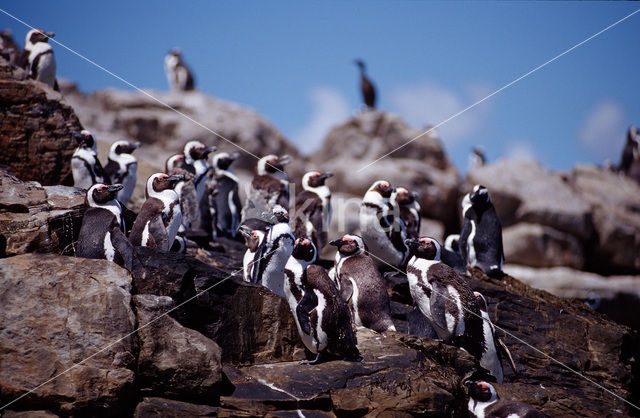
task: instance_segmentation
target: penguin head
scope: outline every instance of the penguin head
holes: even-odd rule
[[[631,125],[628,131],[627,140],[629,143],[633,143],[637,146],[640,142],[640,136],[638,128],[634,125]]]
[[[194,141],[190,141],[185,144],[184,151],[185,160],[188,164],[192,164],[195,161],[203,159],[206,160],[208,155],[212,152],[216,150],[216,146],[209,147],[205,146],[202,142],[195,140]]]
[[[360,70],[364,72],[365,70],[365,63],[360,59],[355,59],[354,61],[355,65],[359,67]]]
[[[411,192],[403,187],[397,187],[393,193],[394,199],[398,204],[402,206],[409,205],[415,202],[418,196],[416,192]]]
[[[320,187],[325,185],[326,179],[333,176],[333,173],[329,172],[310,171],[305,174],[302,179],[302,185],[305,190],[311,188],[315,188]]]
[[[279,173],[284,171],[284,166],[290,162],[291,158],[289,155],[278,156],[273,154],[268,155],[263,157],[258,161],[256,168],[256,173],[259,175],[263,175]]]
[[[489,203],[490,201],[489,192],[487,188],[477,183],[469,194],[469,199],[472,205]]]
[[[184,175],[170,175],[163,173],[156,173],[149,177],[147,181],[147,185],[146,194],[147,198],[161,193],[166,190],[172,190],[176,186],[178,182],[184,180]]]
[[[87,130],[83,130],[79,133],[75,131],[71,132],[71,135],[77,140],[79,148],[91,149],[95,151],[97,148],[96,142],[91,132]]]
[[[366,249],[364,242],[361,237],[353,234],[345,234],[341,239],[332,241],[329,244],[337,247],[339,253],[345,256],[349,256],[357,254],[361,252]]]
[[[186,170],[187,166],[184,155],[182,154],[175,154],[167,159],[165,163],[165,172],[170,173],[177,169]]]
[[[460,235],[458,234],[452,234],[446,237],[445,241],[444,246],[447,250],[458,253],[459,251],[459,243]]]
[[[373,191],[378,193],[384,198],[390,198],[391,195],[394,190],[391,186],[389,182],[384,180],[379,180],[375,182],[374,182],[372,186],[370,187],[368,191]]]
[[[215,154],[212,161],[212,165],[215,170],[227,170],[236,159],[240,157],[240,153],[237,152],[230,154],[226,152],[222,152]]]
[[[271,212],[277,223],[288,223],[289,221],[289,216],[288,212],[285,208],[280,205],[275,205],[272,210]]]
[[[488,312],[488,306],[485,298],[480,292],[474,291],[473,294],[476,300],[481,311]]]
[[[169,52],[170,55],[174,56],[179,58],[181,55],[181,49],[178,47],[173,47]]]
[[[265,236],[265,231],[256,229],[252,229],[247,225],[243,224],[238,229],[245,239],[245,243],[248,248],[251,252],[255,253],[262,242]]]
[[[109,157],[115,159],[118,155],[125,154],[132,154],[136,149],[140,147],[141,143],[139,142],[132,142],[125,140],[121,140],[115,142],[111,145]]]
[[[30,47],[40,42],[48,42],[48,38],[52,38],[56,35],[52,32],[46,32],[40,29],[31,29],[27,34],[25,38],[25,49],[30,49]]]
[[[430,260],[440,261],[441,257],[441,247],[439,243],[435,239],[428,237],[422,237],[418,238],[413,238],[404,240],[405,245],[409,248],[409,253],[414,256],[425,259]]]
[[[482,402],[493,402],[499,398],[496,389],[489,383],[485,381],[465,381],[464,384],[468,389],[470,398]]]
[[[307,238],[299,238],[295,240],[292,255],[295,259],[303,261],[307,263],[311,263],[315,262],[317,257],[317,253],[316,248],[312,241]]]
[[[116,197],[119,190],[123,189],[123,185],[121,184],[108,185],[100,183],[97,183],[90,187],[87,192],[86,197],[86,202],[88,206],[93,207],[97,207],[105,204],[114,200]]]

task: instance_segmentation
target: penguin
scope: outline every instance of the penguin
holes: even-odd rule
[[[330,245],[337,247],[334,269],[335,279],[339,285],[340,295],[350,308],[354,323],[358,327],[366,327],[377,332],[396,331],[396,327],[393,323],[390,312],[390,302],[384,281],[371,257],[367,253],[367,249],[363,240],[359,235],[348,234],[337,240],[331,241]]]
[[[407,239],[406,243],[410,250],[411,257],[407,265],[407,276],[411,295],[415,303],[429,321],[437,334],[439,339],[465,349],[479,361],[485,344],[484,337],[482,319],[478,303],[469,285],[459,277],[455,270],[440,261],[441,247],[435,239],[427,237],[422,237],[418,239]]]
[[[286,174],[283,167],[291,161],[289,155],[278,156],[271,154],[259,159],[256,166],[255,171],[243,210],[243,219],[251,217],[255,217],[264,211],[270,211],[275,205],[279,205],[285,208],[289,208],[289,185]]]
[[[455,270],[460,273],[466,273],[466,264],[459,251],[459,234],[450,234],[445,240],[444,246],[441,253],[441,261],[451,267]]]
[[[250,218],[240,223],[239,232],[243,235],[247,249],[243,257],[243,281],[250,283],[259,283],[258,273],[259,269],[258,265],[260,261],[261,251],[263,247],[264,239],[272,224],[263,219],[255,218]]]
[[[304,290],[304,294],[297,306],[294,315],[299,325],[299,331],[308,349],[313,353],[317,354],[316,358],[307,364],[317,364],[331,359],[357,360],[361,359],[357,345],[357,341],[353,331],[349,309],[324,269],[320,266],[311,264],[307,266],[301,275],[300,280]]]
[[[621,172],[626,175],[640,182],[640,135],[637,127],[631,126],[627,133],[627,138],[619,166],[618,166],[617,171]]]
[[[365,74],[365,63],[361,60],[355,60],[355,64],[359,67],[360,72],[361,84],[361,91],[364,103],[368,108],[373,109],[375,108],[376,96],[376,92],[373,83],[369,80]]]
[[[399,268],[403,266],[409,251],[404,243],[406,236],[403,223],[398,216],[399,210],[390,203],[390,199],[393,189],[387,181],[380,180],[373,183],[366,193],[360,206],[359,219],[362,237],[377,265],[384,265],[385,262]]]
[[[524,403],[516,401],[500,399],[495,388],[489,383],[485,381],[465,381],[464,385],[468,388],[469,392],[468,411],[474,416],[480,418],[500,418],[504,417],[513,418],[544,418],[549,416]]]
[[[404,224],[407,238],[417,238],[420,236],[421,220],[420,211],[421,213],[421,207],[417,201],[418,195],[414,192],[409,192],[405,187],[397,187],[393,193],[391,194],[390,201],[395,208],[396,205],[399,209],[399,215]]]
[[[165,72],[171,91],[189,91],[194,90],[195,86],[193,74],[183,61],[181,55],[181,50],[175,46],[165,57],[164,62]]]
[[[214,154],[212,165],[216,181],[217,194],[214,198],[214,205],[216,213],[216,228],[219,234],[235,239],[237,234],[237,230],[240,223],[242,208],[239,196],[239,179],[230,169],[231,164],[241,155],[237,153],[230,154],[225,152]]]
[[[206,201],[207,205],[202,206],[203,198],[205,193],[207,176],[209,168],[207,161],[207,156],[217,148],[213,147],[207,147],[199,141],[189,141],[184,148],[184,160],[186,169],[193,174],[193,179],[182,187],[180,198],[183,210],[183,223],[186,230],[207,230],[208,228],[206,221],[208,214],[208,201]]]
[[[121,207],[115,199],[117,192],[123,188],[121,184],[109,185],[99,183],[90,187],[86,194],[86,204],[88,208],[83,217],[75,253],[79,257],[98,259],[107,259],[129,270],[132,270],[133,248],[123,232],[125,228],[122,219]]]
[[[81,188],[88,189],[93,185],[97,183],[102,183],[107,184],[111,183],[102,166],[98,158],[96,141],[90,131],[83,129],[80,133],[74,132],[71,133],[79,144],[72,156],[72,173],[74,181],[74,186]]]
[[[327,233],[330,223],[332,210],[331,207],[331,191],[325,184],[326,179],[334,175],[329,172],[310,171],[303,176],[302,183],[303,191],[296,196],[295,207],[295,216],[293,224],[294,234],[297,238],[302,238],[306,237],[311,239],[320,253],[326,245],[327,241]]]
[[[115,142],[111,145],[107,165],[103,168],[112,183],[118,183],[124,185],[123,189],[118,192],[117,199],[125,204],[129,202],[137,181],[137,159],[132,155],[133,151],[142,145],[138,142],[132,142],[124,140]]]
[[[56,78],[56,63],[52,47],[48,42],[49,38],[52,38],[56,35],[52,32],[45,32],[39,29],[32,29],[27,34],[25,40],[25,47],[22,55],[26,58],[26,68],[29,78],[48,84],[52,88],[57,87]]]
[[[157,248],[161,250],[168,251],[173,245],[182,217],[178,195],[173,188],[183,177],[179,175],[168,175],[164,173],[155,173],[147,179],[146,199],[134,224],[130,236],[130,241],[135,246],[145,246]]]
[[[502,360],[503,356],[507,358],[511,367],[515,374],[517,374],[517,370],[510,352],[502,340],[498,338],[495,332],[495,328],[489,316],[487,303],[485,298],[480,292],[474,291],[474,296],[477,300],[483,322],[483,328],[484,344],[482,353],[479,362],[481,366],[485,369],[495,378],[497,383],[502,384],[504,374],[502,364]]]
[[[486,157],[484,151],[482,147],[477,146],[472,148],[472,150],[469,156],[469,171],[471,171],[481,167],[486,164]]]
[[[471,192],[464,196],[462,203],[463,223],[459,244],[461,254],[468,267],[479,267],[486,275],[495,276],[501,274],[504,259],[501,224],[490,198],[488,190],[483,185],[476,185]]]

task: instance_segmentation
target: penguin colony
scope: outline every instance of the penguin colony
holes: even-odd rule
[[[98,158],[95,139],[89,130],[72,133],[78,144],[71,161],[74,185],[86,189],[86,210],[75,250],[78,257],[107,259],[131,270],[134,246],[148,246],[164,251],[187,252],[187,248],[201,245],[191,239],[189,234],[201,229],[212,242],[221,236],[244,240],[247,249],[243,259],[243,281],[264,286],[287,300],[302,341],[315,358],[310,364],[337,359],[361,361],[354,328],[366,327],[380,333],[396,330],[390,311],[390,302],[383,276],[383,271],[396,270],[406,273],[415,310],[435,338],[462,348],[475,357],[486,380],[502,383],[504,378],[502,359],[507,359],[515,375],[516,367],[507,348],[494,331],[484,296],[472,291],[466,279],[467,268],[477,268],[489,275],[499,276],[504,262],[501,225],[486,188],[477,184],[462,200],[462,227],[460,234],[448,236],[443,246],[433,238],[422,236],[419,196],[403,187],[394,187],[386,180],[375,181],[364,195],[360,208],[360,235],[347,234],[329,242],[328,232],[331,221],[331,191],[325,183],[332,173],[311,170],[302,177],[303,191],[291,200],[289,182],[283,167],[291,160],[289,156],[267,155],[258,160],[243,207],[239,195],[240,183],[230,167],[240,154],[220,153],[198,141],[188,141],[182,152],[166,159],[165,173],[155,173],[146,180],[146,199],[138,215],[127,209],[137,180],[137,161],[133,153],[140,143],[124,140],[113,143],[104,169]],[[54,55],[48,40],[54,33],[32,30],[27,35],[22,55],[5,30],[0,35],[0,54],[26,69],[30,77],[56,88]],[[467,381],[470,414],[480,417],[506,416],[536,417],[545,415],[524,404],[499,398],[495,389],[488,381]],[[194,90],[194,77],[183,61],[179,50],[174,47],[165,59],[165,69],[172,91]],[[631,126],[618,171],[633,177],[640,172],[640,146],[638,129]],[[363,100],[367,108],[375,108],[376,93],[373,84],[366,76],[364,63],[358,59]],[[319,255],[328,243],[337,249],[333,266],[328,272],[319,264]],[[474,149],[476,167],[485,163],[484,153]]]

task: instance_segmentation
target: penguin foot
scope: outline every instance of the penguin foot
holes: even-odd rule
[[[308,361],[310,360],[302,361],[298,364],[305,365],[314,365],[322,363],[327,361],[331,359],[329,355],[328,357],[324,352],[318,352],[316,357],[314,360]]]

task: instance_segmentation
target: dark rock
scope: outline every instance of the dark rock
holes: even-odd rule
[[[35,182],[22,182],[5,171],[0,170],[0,233],[6,240],[5,251],[7,256],[22,254],[29,252],[54,253],[70,255],[74,254],[72,243],[77,240],[85,208],[84,199],[85,193],[80,189],[63,186],[42,186]]]
[[[52,413],[48,411],[43,410],[31,411],[14,411],[8,410],[3,412],[3,418],[58,418],[58,415]]]
[[[2,129],[0,133],[0,163],[20,179],[27,181],[37,181],[44,185],[73,184],[71,169],[71,157],[77,144],[69,132],[83,129],[72,108],[65,103],[62,96],[39,82],[25,79],[23,72],[0,57],[0,118],[2,122]]]
[[[175,307],[175,303],[169,296],[137,295],[132,298],[135,305],[140,348],[138,360],[137,374],[138,384],[142,393],[187,400],[205,399],[214,404],[218,394],[218,388],[222,380],[222,367],[220,361],[221,353],[217,344],[196,331],[182,326],[168,315],[161,315]]]
[[[144,418],[157,417],[176,418],[209,417],[215,417],[219,416],[220,408],[207,405],[200,405],[188,403],[167,399],[155,397],[145,397],[142,402],[137,405],[134,414],[134,418]]]
[[[123,414],[132,407],[136,348],[133,334],[135,318],[130,307],[131,298],[130,293],[131,279],[127,271],[106,260],[89,260],[63,256],[26,254],[0,260],[0,324],[0,403],[4,405],[40,385],[38,389],[11,405],[13,409],[46,409],[60,415],[86,415],[99,416]]]
[[[504,255],[505,259],[510,263],[520,264],[535,267],[542,267],[565,266],[580,269],[584,267],[584,258],[582,246],[579,240],[575,237],[547,226],[522,222],[503,229]]]

